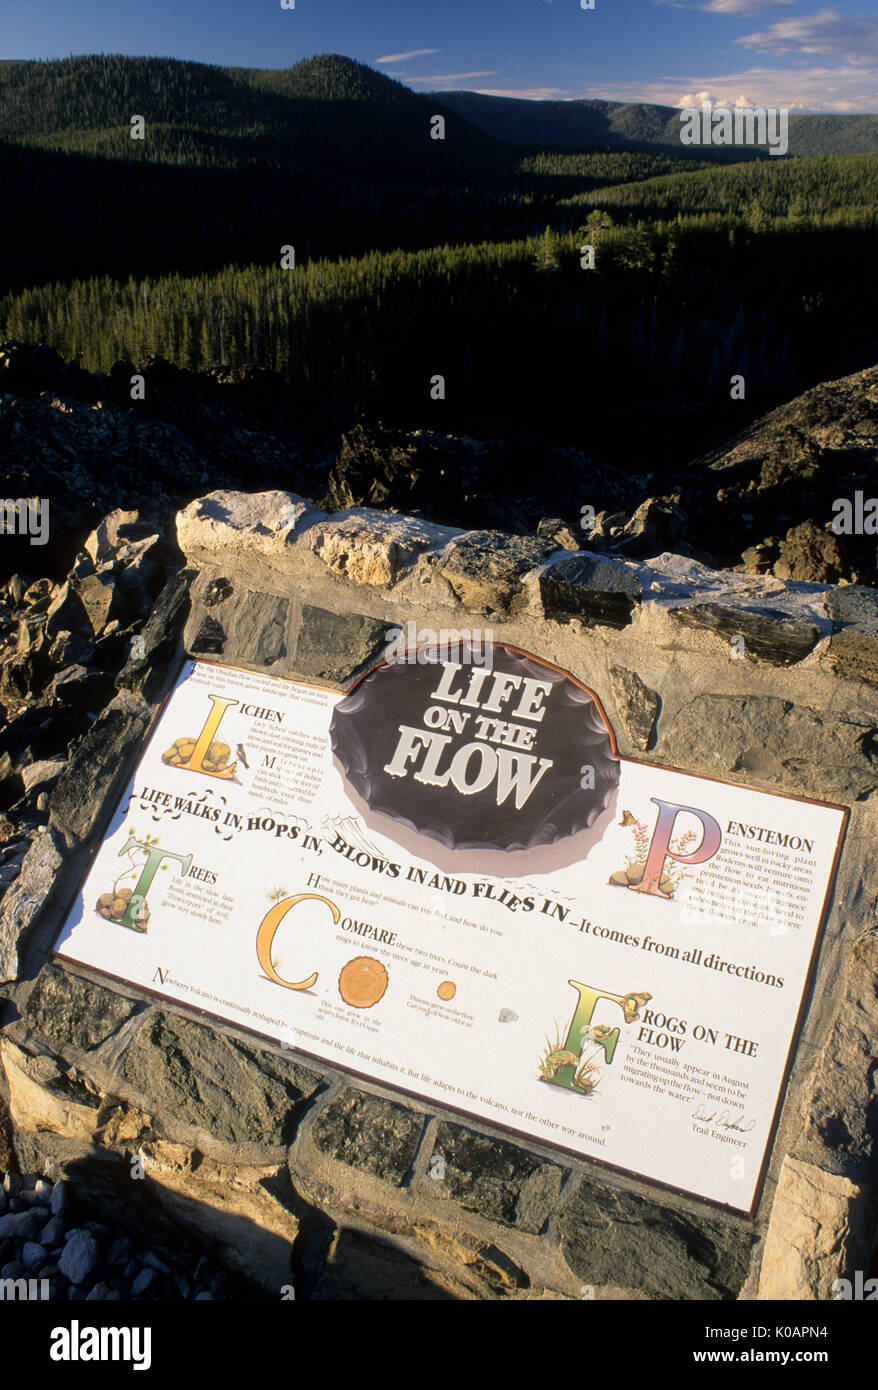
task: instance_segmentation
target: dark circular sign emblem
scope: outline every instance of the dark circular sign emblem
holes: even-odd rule
[[[566,673],[516,649],[493,644],[483,665],[470,661],[467,645],[461,645],[454,660],[416,660],[416,654],[379,666],[360,681],[334,709],[330,729],[331,745],[348,781],[369,808],[452,849],[518,851],[555,843],[591,826],[608,805],[620,778],[612,733],[594,694]]]

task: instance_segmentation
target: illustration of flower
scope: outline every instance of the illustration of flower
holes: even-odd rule
[[[650,828],[645,821],[635,819],[630,811],[624,811],[620,824],[632,830],[634,838],[634,853],[626,856],[626,867],[611,874],[608,882],[615,886],[632,887],[641,882],[649,851],[651,836]],[[672,855],[684,856],[692,852],[694,842],[697,838],[696,832],[690,829],[671,840],[660,877],[659,888],[664,895],[673,896],[680,883],[689,876],[684,868],[676,862]]]

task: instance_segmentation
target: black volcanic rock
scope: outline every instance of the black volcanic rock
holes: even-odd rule
[[[632,622],[632,613],[642,597],[641,585],[635,573],[622,564],[588,553],[579,553],[559,561],[547,568],[540,577],[540,589],[545,617],[567,623],[576,618],[587,626],[602,625],[620,629]]]
[[[773,665],[788,666],[798,663],[813,650],[822,634],[814,624],[791,620],[780,612],[764,616],[712,603],[680,607],[673,610],[673,619],[685,626],[711,630],[728,639],[743,637],[743,655],[749,660],[758,659]]]

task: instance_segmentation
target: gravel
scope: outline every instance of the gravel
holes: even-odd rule
[[[97,1212],[78,1197],[72,1182],[64,1178],[53,1184],[36,1174],[20,1176],[7,1171],[0,1184],[0,1280],[25,1280],[30,1291],[35,1280],[38,1298],[95,1301],[147,1300],[200,1301],[227,1300],[237,1297],[234,1284],[215,1257],[183,1246],[174,1250],[139,1233],[132,1236]]]

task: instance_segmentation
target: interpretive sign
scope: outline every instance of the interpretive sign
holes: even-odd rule
[[[748,1213],[755,1206],[848,814],[840,807],[775,795],[618,757],[613,734],[595,695],[571,676],[528,654],[497,644],[481,658],[464,644],[454,652],[421,651],[378,666],[346,694],[211,664],[188,662],[163,709],[57,943],[60,955],[371,1078],[501,1127]]]

